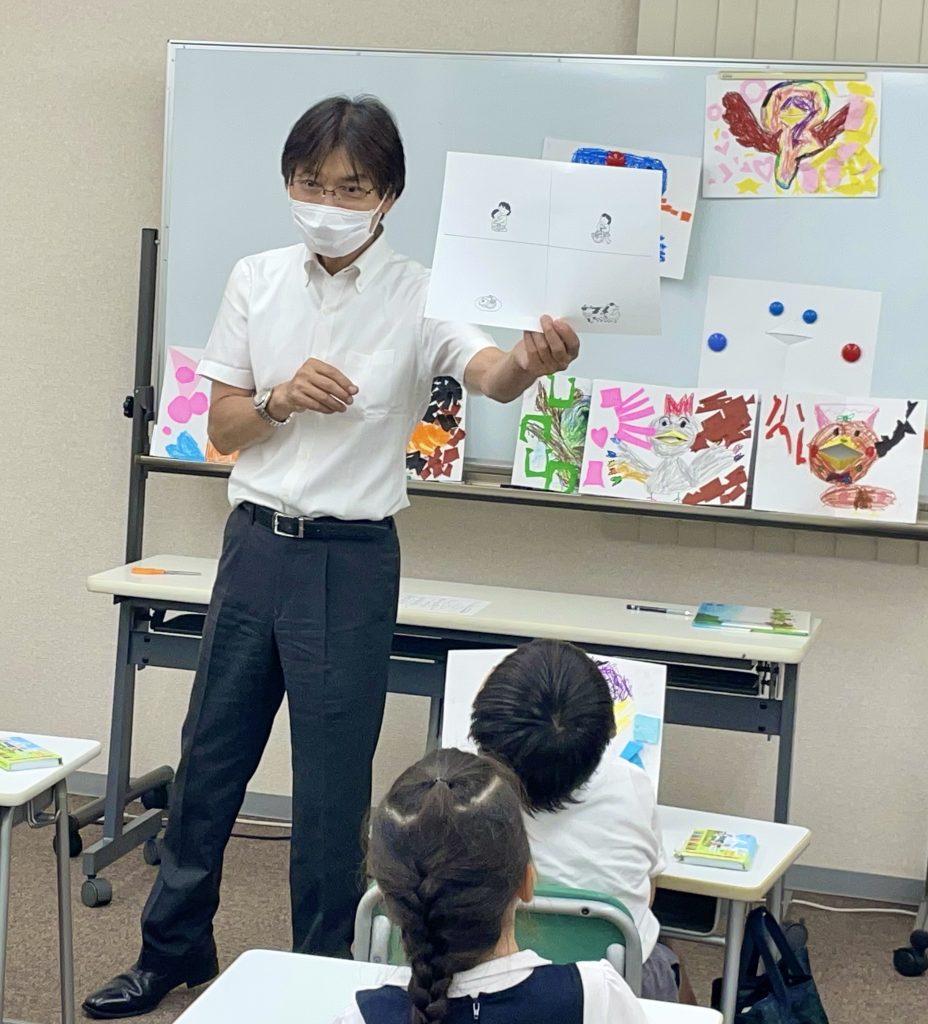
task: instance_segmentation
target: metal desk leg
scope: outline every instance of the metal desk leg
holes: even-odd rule
[[[787,824],[789,817],[790,795],[799,665],[781,665],[783,684],[781,706],[781,718],[778,745],[774,821]],[[781,876],[774,886],[768,898],[768,906],[777,918],[782,918],[785,909],[785,876]]]
[[[0,1021],[3,1021],[4,988],[9,910],[11,842],[14,813],[14,807],[0,807]]]
[[[741,948],[743,943],[747,904],[741,901],[730,901],[727,920],[721,1001],[721,1010],[724,1024],[733,1024],[735,1016]]]
[[[61,994],[62,1024],[75,1024],[75,1008],[71,895],[69,855],[69,833],[67,791],[66,780],[61,780],[55,787],[58,907],[59,929],[59,963]]]
[[[430,697],[429,715],[426,752],[428,753],[440,747],[443,708],[443,697],[434,695]]]

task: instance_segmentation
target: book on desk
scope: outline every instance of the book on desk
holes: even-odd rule
[[[693,621],[693,626],[704,629],[735,630],[757,633],[787,635],[804,637],[811,635],[811,613],[780,608],[767,608],[708,602],[703,602],[699,607]]]
[[[62,763],[62,758],[58,755],[21,736],[15,735],[0,736],[0,769],[8,771],[15,771],[56,767]]]
[[[681,848],[675,851],[675,859],[694,866],[713,867],[744,871],[750,870],[757,852],[758,844],[755,836],[742,833],[731,833],[716,829],[700,828],[694,830]]]

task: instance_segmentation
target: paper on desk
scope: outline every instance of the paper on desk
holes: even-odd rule
[[[426,611],[462,615],[474,615],[489,605],[489,601],[425,594],[402,594],[399,600],[399,609],[416,609]]]
[[[540,316],[545,313],[567,320],[579,333],[660,334],[660,214],[661,172],[449,152],[426,313],[431,318],[471,321],[492,326],[537,330]]]

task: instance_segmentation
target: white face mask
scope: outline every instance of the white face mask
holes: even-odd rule
[[[344,257],[361,248],[372,236],[380,219],[380,212],[384,199],[374,210],[355,210],[318,203],[304,202],[290,198],[292,217],[308,249],[312,252],[324,257]]]

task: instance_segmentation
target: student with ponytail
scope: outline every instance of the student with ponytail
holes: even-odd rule
[[[495,761],[449,748],[428,755],[401,775],[372,816],[367,869],[382,891],[389,917],[400,928],[410,967],[399,968],[383,987],[356,993],[354,1004],[335,1024],[595,1024],[644,1024],[645,1017],[630,989],[606,961],[554,966],[529,950],[519,951],[514,934],[514,913],[519,901],[531,897],[534,878],[516,778]]]

